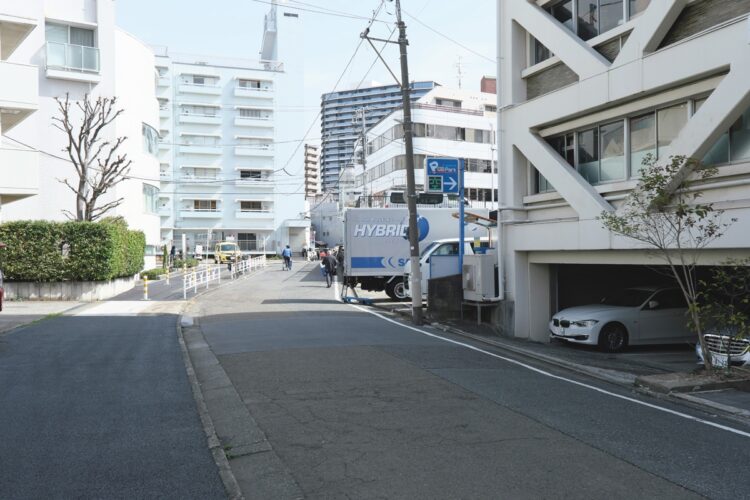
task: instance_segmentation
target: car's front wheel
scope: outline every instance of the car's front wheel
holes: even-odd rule
[[[626,329],[622,324],[616,323],[611,323],[604,326],[599,334],[598,344],[601,349],[606,352],[617,352],[621,351],[627,346],[628,340],[628,333]]]

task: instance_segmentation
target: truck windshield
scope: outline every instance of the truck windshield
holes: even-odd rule
[[[220,247],[220,251],[224,252],[228,252],[235,251],[237,247],[233,244],[222,244]]]
[[[433,242],[424,248],[420,255],[420,257],[422,257],[426,255],[434,249],[437,244],[436,242]]]
[[[653,290],[635,289],[624,289],[611,294],[602,299],[601,303],[605,305],[628,307],[636,307],[640,306],[653,294]]]

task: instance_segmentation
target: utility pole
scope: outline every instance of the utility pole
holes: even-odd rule
[[[366,122],[366,117],[367,107],[357,108],[355,112],[355,121],[359,118],[361,126],[360,139],[362,147],[362,155],[361,162],[363,170],[363,193],[367,198],[368,207],[372,207],[371,203],[372,193],[367,193],[366,176],[366,171],[367,167],[366,163],[367,149]]]
[[[411,277],[410,289],[412,297],[412,305],[413,321],[415,325],[421,325],[423,321],[419,237],[417,218],[417,198],[415,186],[414,160],[410,89],[407,52],[408,41],[406,35],[406,26],[402,19],[400,0],[395,0],[399,35],[398,43],[400,48],[401,78],[401,83],[403,106],[403,122],[406,162],[407,197],[409,220],[409,234]]]
[[[412,297],[412,315],[414,324],[420,326],[423,322],[419,239],[419,232],[417,218],[417,197],[415,185],[413,141],[411,110],[411,103],[407,51],[408,41],[406,35],[406,26],[402,19],[400,0],[395,0],[399,38],[397,42],[376,38],[369,36],[370,26],[359,36],[368,41],[380,59],[401,88],[402,95],[404,140],[406,159],[407,199],[408,213],[408,237],[410,249],[410,289]],[[397,43],[400,48],[401,81],[398,79],[373,43],[373,40],[387,43]]]

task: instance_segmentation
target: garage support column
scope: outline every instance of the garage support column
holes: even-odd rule
[[[529,327],[528,338],[533,341],[542,342],[549,342],[548,322],[551,316],[551,277],[550,266],[547,264],[539,264],[529,263],[529,271],[528,276],[529,284],[528,307],[527,309],[529,317],[528,323]]]

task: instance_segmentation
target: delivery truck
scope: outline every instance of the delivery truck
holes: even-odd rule
[[[344,213],[344,278],[347,285],[370,291],[384,291],[393,301],[405,300],[407,296],[404,287],[404,267],[410,259],[410,250],[408,238],[408,211],[404,208],[351,208]],[[420,252],[435,240],[459,237],[459,220],[454,216],[459,210],[455,208],[424,208],[418,210],[418,224]],[[465,228],[466,238],[486,236],[488,230],[478,225],[468,223]],[[471,209],[472,213],[487,216],[489,211],[485,209]]]

